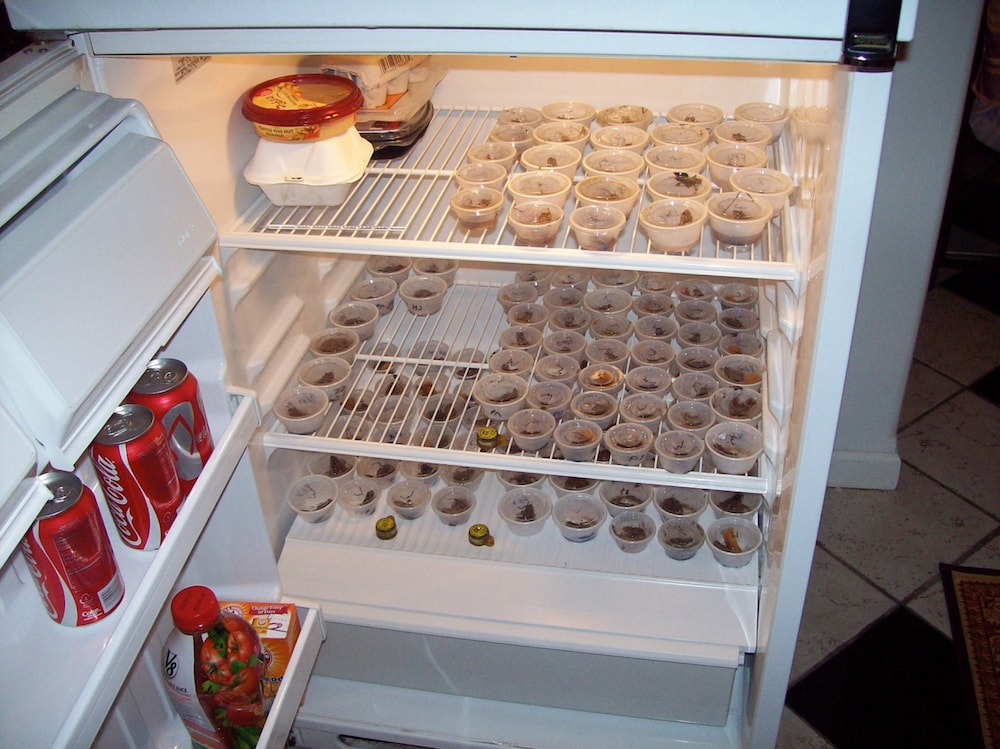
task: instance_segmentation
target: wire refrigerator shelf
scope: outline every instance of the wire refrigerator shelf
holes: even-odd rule
[[[768,455],[761,456],[757,467],[747,474],[730,475],[717,472],[706,456],[688,473],[668,473],[652,451],[641,466],[617,465],[603,448],[589,461],[564,460],[554,443],[536,452],[519,451],[503,419],[491,419],[473,397],[474,385],[490,370],[490,357],[500,349],[499,335],[509,324],[505,311],[497,300],[498,282],[457,282],[447,290],[441,311],[433,315],[413,315],[399,299],[390,313],[380,318],[375,335],[360,348],[342,403],[332,403],[321,426],[311,435],[288,434],[274,417],[265,440],[269,446],[447,464],[476,466],[488,469],[510,469],[537,473],[635,481],[766,494],[769,482]],[[482,451],[476,436],[481,426],[496,427],[500,440],[496,448]],[[532,372],[547,352],[540,347],[529,356]],[[669,429],[665,422],[653,428],[654,434]],[[624,388],[614,396],[619,401],[629,393]],[[538,382],[537,372],[527,381]]]
[[[372,160],[363,178],[354,185],[344,203],[338,206],[275,206],[261,198],[242,227],[222,238],[223,245],[251,248],[378,254],[404,254],[414,257],[449,257],[476,261],[604,267],[608,265],[638,270],[713,274],[736,277],[797,281],[804,262],[796,256],[797,242],[789,241],[788,233],[802,231],[798,225],[808,223],[798,214],[809,209],[789,205],[779,218],[772,220],[761,238],[750,246],[734,246],[716,240],[706,224],[699,243],[684,256],[655,253],[638,223],[639,208],[653,199],[640,178],[640,196],[612,252],[580,250],[567,218],[577,202],[571,193],[564,207],[564,219],[555,239],[543,248],[520,245],[508,221],[509,197],[497,223],[487,231],[463,230],[448,204],[457,187],[453,176],[473,144],[486,142],[496,119],[497,110],[456,108],[437,110],[425,135],[408,153],[397,159]],[[778,169],[792,161],[793,147],[785,136],[768,148],[769,163]],[[576,182],[583,178],[582,169],[577,169]],[[524,170],[516,163],[512,175]]]

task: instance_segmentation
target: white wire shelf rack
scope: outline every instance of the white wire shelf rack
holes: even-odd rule
[[[716,241],[707,225],[697,246],[683,257],[655,253],[638,224],[638,208],[651,200],[641,179],[642,194],[612,252],[581,251],[566,219],[549,247],[519,246],[508,223],[506,207],[493,229],[485,232],[469,232],[461,228],[448,206],[454,190],[453,171],[463,163],[468,147],[487,140],[498,111],[491,109],[456,108],[437,110],[424,136],[402,158],[374,160],[340,206],[276,206],[261,197],[236,229],[221,236],[223,246],[255,249],[366,254],[403,254],[413,257],[442,257],[475,261],[604,267],[790,281],[796,286],[806,264],[798,238],[809,225],[809,209],[790,204],[768,227],[761,239],[749,247],[735,247]],[[769,163],[778,169],[791,165],[793,148],[785,136],[769,148]],[[566,216],[575,206],[572,194],[565,205]]]
[[[773,474],[767,454],[761,457],[756,468],[748,474],[732,475],[717,472],[706,456],[690,473],[667,472],[652,454],[642,466],[635,467],[615,464],[603,449],[590,461],[571,461],[561,458],[553,445],[534,453],[519,451],[512,439],[496,449],[484,451],[477,446],[476,427],[493,424],[504,439],[507,427],[503,421],[488,421],[474,399],[448,422],[428,420],[424,415],[435,394],[469,394],[477,379],[487,372],[489,356],[499,349],[498,335],[509,324],[496,296],[500,282],[459,281],[447,291],[442,311],[434,315],[418,316],[408,313],[400,300],[391,312],[379,320],[375,336],[363,344],[356,360],[344,402],[331,405],[322,424],[313,435],[289,434],[271,412],[265,420],[268,430],[263,439],[266,446],[404,460],[612,480],[640,481],[644,483],[773,494]],[[464,351],[479,351],[481,361],[469,361],[459,354]],[[431,436],[426,431],[436,426],[445,428]]]

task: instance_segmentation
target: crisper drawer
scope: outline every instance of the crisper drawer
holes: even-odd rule
[[[607,714],[721,726],[727,722],[736,668],[604,655],[534,647],[528,647],[327,622],[327,639],[322,647],[313,675],[486,699]]]

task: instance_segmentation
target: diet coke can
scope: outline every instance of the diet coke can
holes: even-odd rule
[[[145,372],[127,398],[127,402],[141,404],[151,409],[163,428],[175,460],[175,464],[183,495],[187,497],[213,450],[213,443],[196,379],[183,362],[176,359],[160,358],[150,362]]]
[[[90,451],[102,488],[117,529],[124,543],[131,548],[147,550],[157,549],[174,521],[183,498],[173,458],[162,428],[149,408],[136,404],[125,404],[118,407],[96,437]]]
[[[113,552],[108,534],[102,521],[94,494],[76,475],[66,472],[50,472],[38,478],[54,496],[46,503],[35,522],[21,542],[20,547],[49,616],[58,623],[68,626],[79,626],[98,621],[114,610],[123,599],[124,585]]]

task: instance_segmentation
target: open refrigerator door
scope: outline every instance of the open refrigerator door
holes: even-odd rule
[[[251,550],[226,544],[222,551],[200,540],[207,527],[223,526],[208,537],[226,535],[226,518],[210,521],[214,514],[240,514],[245,537],[258,533],[262,549],[268,544],[260,511],[225,508],[245,496],[248,467],[238,468],[258,419],[254,402],[226,386],[223,351],[210,290],[220,277],[214,253],[217,231],[181,168],[140,104],[80,89],[89,82],[80,55],[57,48],[24,76],[23,97],[17,76],[5,80],[4,138],[0,146],[4,197],[2,316],[2,391],[5,437],[2,567],[0,582],[13,669],[26,678],[2,703],[5,740],[21,746],[74,746],[99,740],[109,746],[146,745],[150,736],[165,742],[178,721],[164,694],[158,648],[171,624],[163,606],[178,585],[210,579],[227,598],[268,600],[280,594],[273,562]],[[155,357],[178,358],[200,379],[200,397],[216,446],[158,549],[138,551],[114,530],[130,520],[128,513],[115,514],[98,486],[98,475],[87,453],[95,436]],[[70,471],[102,499],[96,505],[125,593],[121,603],[101,619],[78,627],[59,626],[54,603],[34,586],[41,568],[16,549],[53,495],[43,477],[53,471]],[[271,714],[271,727],[260,745],[282,746],[302,695],[292,687]],[[303,632],[295,660],[300,673],[308,674],[324,632],[316,611],[303,610]],[[143,682],[144,708],[133,712],[114,709],[123,685]],[[222,576],[216,571],[234,563],[238,573]],[[44,716],[36,710],[42,693],[47,707]]]
[[[664,59],[655,23],[643,32],[557,29],[516,36],[502,24],[475,41],[461,25],[394,38],[385,28],[344,27],[332,38],[315,28],[287,43],[286,29],[245,29],[226,37],[218,19],[150,32],[137,17],[125,29],[84,35],[98,89],[143,101],[222,230],[216,260],[221,279],[195,306],[215,309],[218,338],[213,368],[225,358],[223,401],[238,391],[258,408],[260,427],[179,580],[227,565],[227,553],[239,545],[253,561],[233,575],[232,588],[260,587],[318,607],[329,633],[295,725],[309,745],[352,746],[371,739],[456,748],[492,741],[542,747],[615,745],[627,734],[633,746],[773,746],[816,534],[863,258],[890,77],[838,69],[839,40],[792,38],[780,56],[817,62],[769,62],[759,37],[719,42],[719,29],[669,35],[682,59]],[[511,438],[509,419],[475,398],[511,320],[497,296],[522,271],[531,284],[552,270],[590,281],[661,283],[675,309],[693,278],[717,295],[730,283],[755,293],[761,355],[761,454],[750,471],[726,474],[706,456],[684,473],[668,471],[655,453],[633,466],[600,452],[576,462],[550,446],[526,451]],[[558,101],[590,103],[596,110],[637,103],[652,112],[651,131],[679,104],[708,102],[729,118],[741,104],[770,101],[788,110],[790,124],[766,150],[768,165],[791,178],[796,189],[753,243],[732,243],[705,227],[688,254],[657,253],[637,217],[653,199],[647,175],[612,252],[585,250],[565,220],[545,247],[525,246],[516,238],[508,202],[485,232],[461,227],[450,206],[455,172],[511,106],[538,108]],[[274,206],[240,178],[257,140],[233,107],[248,87],[271,76],[317,69],[321,56],[235,56],[207,59],[178,83],[169,53],[328,51],[334,38],[343,52],[427,52],[447,73],[434,90],[434,113],[421,138],[404,155],[373,159],[340,206]],[[746,566],[722,567],[707,545],[686,562],[668,558],[654,539],[640,554],[624,554],[606,526],[586,544],[569,544],[550,517],[536,536],[511,532],[496,510],[511,475],[545,477],[546,495],[555,500],[560,478],[594,484],[762,496],[754,524],[764,541]],[[311,357],[310,344],[359,283],[377,275],[379,258],[458,265],[439,310],[428,316],[399,298],[356,352],[344,396],[324,409],[321,425],[302,434],[291,433],[273,411]],[[477,480],[474,514],[461,526],[446,525],[430,509],[419,519],[396,518],[396,535],[381,538],[375,523],[389,513],[388,488],[374,492],[376,513],[353,518],[341,502],[329,519],[312,525],[294,517],[285,500],[294,481],[345,457],[401,472],[406,464]],[[129,724],[127,700],[140,702],[150,670],[135,668],[103,737],[139,736],[150,723]],[[427,394],[438,389],[463,401],[457,419],[448,408],[427,408]],[[435,54],[459,37],[476,52],[512,51],[522,56]],[[247,518],[248,534],[224,527],[231,512]],[[531,352],[532,384],[541,378],[542,348]],[[189,325],[182,345],[198,347],[200,325]],[[815,30],[800,8],[783,20]],[[500,442],[480,441],[480,427],[495,428]],[[711,59],[722,48],[741,63]],[[576,56],[531,56],[540,48]],[[706,508],[699,517],[706,529],[715,518]]]

